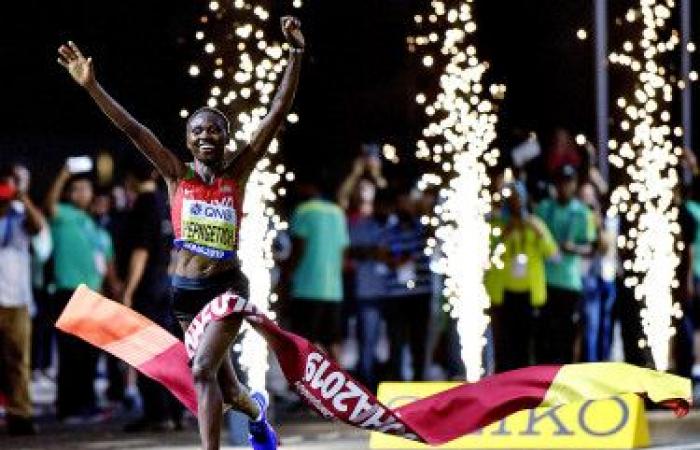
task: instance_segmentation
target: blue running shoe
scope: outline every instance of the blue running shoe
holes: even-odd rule
[[[269,403],[267,398],[262,392],[254,392],[251,397],[259,405],[261,412],[261,416],[259,420],[253,421],[254,420],[249,421],[249,441],[254,450],[277,450],[277,437],[272,427],[267,420],[266,414]]]

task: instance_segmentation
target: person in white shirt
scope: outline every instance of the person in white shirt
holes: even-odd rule
[[[9,165],[0,168],[0,265],[3,269],[0,273],[0,378],[4,380],[0,388],[7,399],[7,432],[12,435],[34,434],[30,394],[30,366],[31,326],[30,309],[33,305],[31,285],[30,250],[31,236],[39,233],[46,225],[43,215],[30,199],[27,192],[29,184],[28,171]]]

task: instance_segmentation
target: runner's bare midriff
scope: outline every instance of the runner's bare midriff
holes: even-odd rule
[[[185,249],[178,250],[175,270],[175,274],[183,277],[197,279],[206,279],[235,268],[239,265],[238,260],[234,258],[227,260],[216,260],[203,256],[195,254]]]

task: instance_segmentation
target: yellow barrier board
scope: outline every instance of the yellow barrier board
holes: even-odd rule
[[[625,449],[645,447],[649,445],[648,425],[642,400],[634,394],[627,394],[607,400],[590,401],[518,412],[473,434],[458,439],[439,447],[432,447],[400,438],[373,432],[370,439],[370,449],[422,449],[433,448],[456,449]],[[396,408],[413,401],[453,387],[456,383],[381,383],[378,392],[379,400],[389,407]]]

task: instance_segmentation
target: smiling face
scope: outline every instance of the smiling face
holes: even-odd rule
[[[191,117],[187,124],[187,146],[194,158],[203,163],[210,166],[214,166],[222,161],[228,139],[227,123],[223,117],[216,113],[211,111],[203,110]]]

